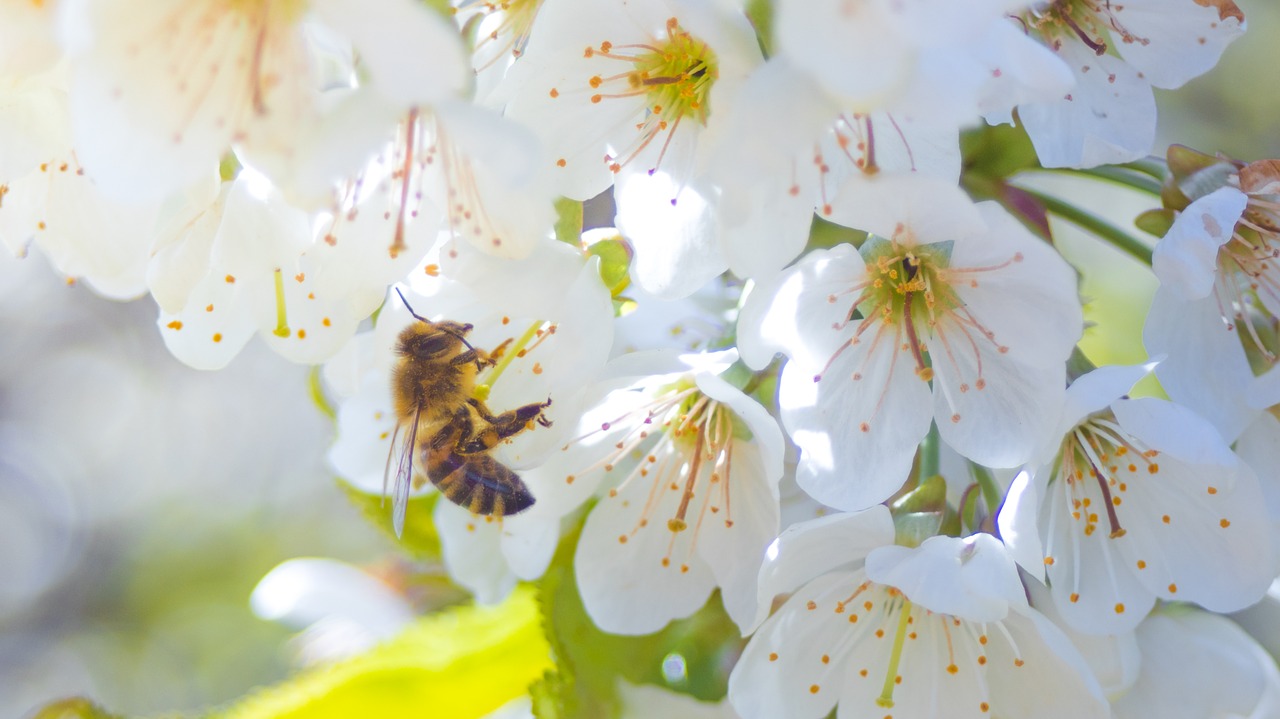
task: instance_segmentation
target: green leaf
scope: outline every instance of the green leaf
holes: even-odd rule
[[[557,217],[554,227],[554,233],[557,240],[577,247],[581,241],[583,222],[583,203],[560,196],[554,203]]]
[[[87,699],[78,697],[56,701],[49,704],[36,713],[32,719],[123,719],[118,715],[109,713]]]
[[[1149,210],[1140,214],[1135,218],[1134,223],[1137,228],[1155,237],[1162,238],[1169,230],[1177,217],[1177,212],[1167,208]]]
[[[815,214],[811,224],[810,234],[806,250],[825,248],[831,248],[841,244],[851,244],[856,247],[860,246],[867,238],[867,233],[832,223]]]
[[[260,691],[213,715],[219,719],[345,719],[351,717],[431,717],[435,719],[472,719],[482,717],[526,693],[530,684],[551,668],[550,649],[540,627],[537,604],[531,590],[522,587],[498,607],[466,606],[421,618],[395,638],[366,653],[341,662],[302,673],[278,685]]]
[[[339,478],[339,485],[349,499],[369,522],[385,533],[413,556],[420,559],[439,560],[442,555],[440,538],[433,521],[433,509],[440,496],[437,492],[411,497],[408,502],[402,536],[396,539],[392,524],[393,502],[383,496],[365,493]]]
[[[608,719],[617,717],[621,708],[616,686],[620,678],[635,684],[654,684],[681,691],[704,701],[718,701],[727,694],[728,671],[744,645],[738,629],[724,611],[717,591],[695,615],[673,623],[660,632],[640,637],[612,635],[596,628],[580,601],[572,560],[578,537],[574,532],[562,542],[545,576],[537,584],[545,631],[556,660],[556,671],[538,682],[533,691],[535,714],[539,719]],[[664,659],[679,654],[687,670],[675,681],[667,681],[662,670]]]

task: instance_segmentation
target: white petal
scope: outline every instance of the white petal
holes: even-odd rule
[[[1151,365],[1108,365],[1093,370],[1075,380],[1068,389],[1062,422],[1059,426],[1058,436],[1063,435],[1090,415],[1109,406],[1116,400],[1127,394],[1132,387],[1150,372]]]
[[[891,544],[894,534],[893,521],[886,506],[876,505],[860,512],[834,514],[790,526],[768,547],[765,563],[760,568],[758,612],[755,621],[756,626],[767,616],[772,599],[780,594],[791,592],[820,575],[845,565],[860,562],[871,549]]]
[[[1116,50],[1156,87],[1174,89],[1213,68],[1228,45],[1245,33],[1244,15],[1231,0],[1212,2],[1189,0],[1171,3],[1158,0],[1139,0],[1111,6],[1115,20],[1139,40],[1132,42],[1125,41],[1117,44]]]
[[[215,271],[207,275],[192,288],[186,304],[180,312],[171,314],[161,311],[157,323],[166,346],[175,357],[194,368],[210,370],[223,368],[235,357],[257,330],[257,324],[244,298],[243,282],[227,282],[226,276]]]
[[[837,358],[817,383],[812,372],[793,360],[783,368],[778,397],[784,426],[802,452],[796,480],[811,496],[825,504],[848,511],[856,511],[884,501],[905,482],[916,446],[927,433],[932,420],[928,385],[914,374],[915,366],[911,353],[899,350],[900,337],[880,336],[866,339]]]
[[[1039,495],[1031,474],[1024,470],[1016,476],[1005,497],[997,518],[998,532],[1016,563],[1039,581],[1044,582],[1044,553],[1037,524],[1037,513],[1039,505]]]
[[[1261,717],[1273,715],[1280,676],[1273,659],[1231,621],[1205,612],[1188,611],[1175,614],[1152,616],[1136,630],[1143,657],[1142,672],[1135,686],[1113,704],[1115,719],[1136,719],[1153,716],[1175,719],[1199,719],[1203,717]],[[1269,713],[1257,712],[1263,701],[1270,701]]]
[[[835,614],[828,608],[835,602],[846,598],[863,581],[861,571],[826,574],[809,583],[792,596],[781,609],[754,634],[730,676],[728,694],[730,701],[743,719],[773,719],[780,717],[799,719],[819,719],[829,713],[839,697],[843,676],[847,673],[846,656],[850,649],[849,642],[842,639],[848,625],[843,614]],[[821,611],[806,608],[822,605]]]
[[[222,219],[223,208],[231,183],[222,183],[211,177],[210,181],[198,183],[162,209],[157,224],[156,243],[147,271],[147,283],[153,297],[162,310],[172,313],[179,312],[186,303],[191,289],[208,272],[213,241]]]
[[[1232,187],[1223,187],[1194,201],[1178,215],[1169,231],[1156,246],[1153,255],[1153,268],[1163,287],[1180,299],[1192,300],[1206,297],[1212,292],[1217,271],[1217,256],[1220,247],[1231,239],[1236,225],[1244,212],[1248,199],[1244,193]]]
[[[843,244],[834,248],[814,251],[780,275],[758,283],[748,296],[738,320],[738,347],[745,362],[754,369],[762,369],[781,351],[814,373],[821,371],[834,351],[847,339],[846,333],[832,330],[833,324],[844,322],[848,313],[848,302],[833,302],[828,299],[844,296],[865,274],[865,263],[854,248]]]
[[[728,268],[718,240],[719,227],[714,188],[701,183],[685,185],[663,168],[654,173],[626,170],[617,177],[614,195],[618,206],[617,227],[633,245],[636,253],[631,276],[646,292],[665,299],[675,299],[688,296]]]
[[[509,595],[516,585],[516,578],[507,565],[500,548],[500,525],[490,517],[477,517],[448,501],[438,501],[433,516],[440,539],[445,566],[455,581],[473,593],[479,604],[496,604]]]
[[[1257,409],[1251,405],[1253,398],[1275,396],[1270,392],[1254,390],[1254,376],[1242,347],[1238,329],[1223,322],[1217,298],[1211,296],[1193,301],[1180,301],[1173,292],[1161,287],[1156,293],[1144,327],[1143,337],[1148,353],[1165,357],[1154,369],[1170,398],[1194,410],[1210,421],[1228,441],[1233,440],[1257,416]]]
[[[368,69],[372,84],[391,99],[406,106],[431,104],[459,93],[465,87],[470,66],[456,29],[431,9],[407,0],[382,0],[376,3],[353,2],[349,0],[313,0],[309,6],[323,21],[349,38]]]
[[[1077,84],[1063,99],[1053,102],[1034,102],[1019,106],[1019,116],[1032,140],[1041,163],[1046,167],[1093,167],[1101,164],[1126,162],[1148,155],[1154,140],[1156,113],[1155,102],[1149,84],[1138,71],[1113,56],[1098,56],[1081,43],[1071,39],[1064,39],[1057,53],[1076,72]]]
[[[984,234],[988,229],[985,221],[972,201],[952,182],[930,176],[901,174],[881,177],[866,183],[846,183],[831,205],[840,213],[830,215],[832,221],[876,234],[882,237],[899,239],[909,245],[931,243]]]
[[[992,670],[987,673],[994,712],[1012,719],[1075,719],[1085,717],[1106,717],[1108,713],[1107,703],[1100,687],[1082,658],[1059,629],[1037,611],[1027,610],[1024,614],[1014,613],[1002,623],[1017,651],[1016,655],[1009,651],[1010,644],[994,640],[989,651]]]
[[[715,586],[715,578],[704,560],[692,551],[690,544],[696,532],[687,530],[675,533],[668,530],[666,519],[675,516],[681,491],[670,490],[668,483],[655,477],[651,482],[638,477],[620,489],[616,495],[604,497],[587,518],[575,554],[575,572],[585,608],[597,626],[608,632],[622,634],[646,634],[660,630],[672,620],[691,615],[704,605]],[[659,495],[647,513],[651,487]]]
[[[1112,403],[1112,409],[1121,426],[1152,448],[1188,463],[1219,465],[1225,467],[1235,467],[1237,459],[1215,429],[1196,413],[1178,404],[1154,398],[1122,399]]]
[[[1004,619],[1012,606],[1025,607],[1026,601],[1013,559],[1000,542],[990,535],[979,533],[965,539],[939,536],[931,537],[915,548],[892,545],[871,550],[866,559],[867,578],[877,583],[898,588],[913,602],[933,612],[976,622],[994,622]]]

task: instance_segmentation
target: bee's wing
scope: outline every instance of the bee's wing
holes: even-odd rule
[[[398,539],[402,535],[409,494],[412,485],[413,467],[421,408],[418,408],[409,422],[398,422],[389,452],[387,465],[384,471],[384,485],[383,489],[385,497],[393,455],[395,458],[396,472],[393,493],[393,528]],[[403,429],[404,434],[397,446],[396,439]]]

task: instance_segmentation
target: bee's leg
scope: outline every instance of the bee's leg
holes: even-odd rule
[[[490,363],[495,363],[504,355],[506,350],[513,340],[512,338],[508,338],[492,350],[488,351],[488,359]]]
[[[531,403],[498,415],[493,415],[483,403],[478,400],[473,399],[469,401],[482,419],[489,423],[498,435],[499,439],[505,439],[525,430],[531,422],[536,422],[542,426],[547,427],[551,426],[551,421],[544,416],[543,410],[551,404],[551,400],[541,403]]]

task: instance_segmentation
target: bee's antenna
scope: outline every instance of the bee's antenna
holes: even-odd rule
[[[399,287],[396,287],[395,289],[400,298],[413,317],[420,321],[430,324],[435,324],[419,315],[414,311],[405,298]],[[475,349],[463,336],[443,328],[439,328],[443,331],[453,336],[469,349],[474,351]]]
[[[405,298],[399,287],[396,287],[395,289],[400,298],[413,317],[420,321],[429,322],[429,320],[417,314],[412,308]]]

